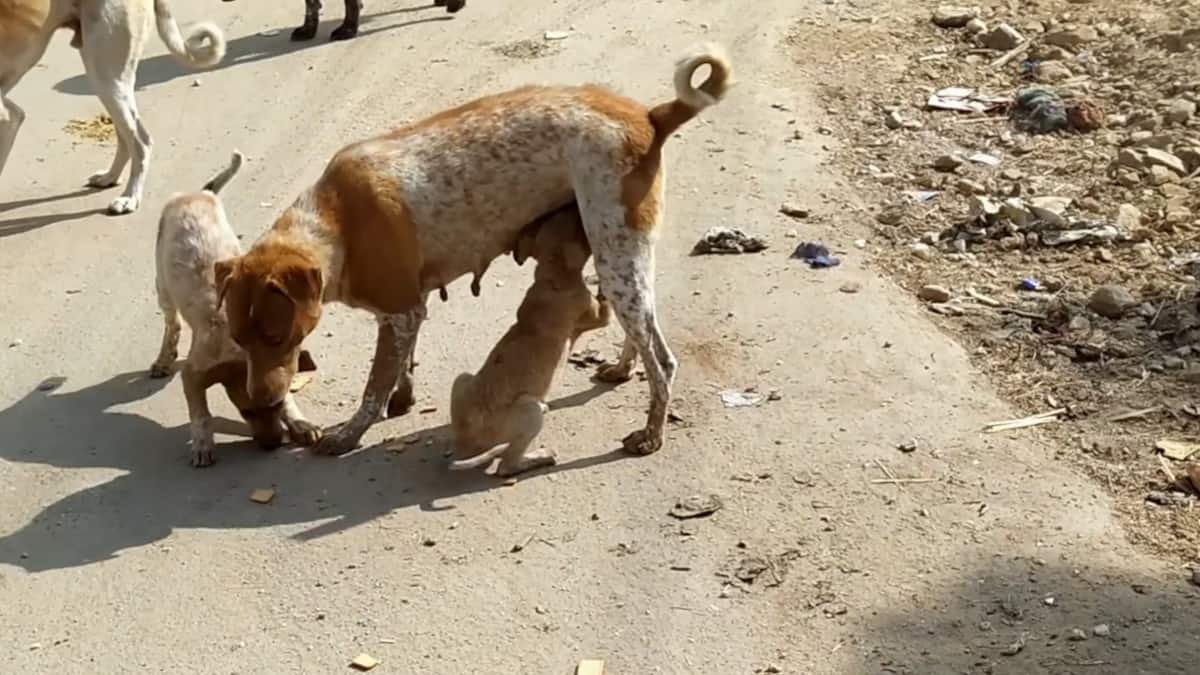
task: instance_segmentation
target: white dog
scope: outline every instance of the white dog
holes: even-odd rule
[[[222,32],[212,24],[202,23],[192,27],[186,39],[182,35],[166,0],[0,0],[0,175],[4,168],[26,113],[7,96],[25,74],[41,59],[53,34],[62,27],[76,31],[71,44],[79,49],[88,79],[111,118],[117,135],[117,148],[110,168],[88,177],[87,185],[98,188],[117,186],[127,164],[133,159],[129,182],[123,194],[109,205],[110,214],[133,213],[142,201],[152,141],[139,116],[134,95],[136,72],[152,18],[167,49],[184,65],[194,68],[215,66],[224,56],[226,45]]]
[[[181,332],[180,313],[192,332],[191,344],[181,376],[190,417],[193,466],[207,466],[213,462],[212,416],[208,408],[206,389],[220,383],[251,429],[253,438],[267,450],[281,445],[285,426],[293,441],[310,445],[318,440],[320,430],[305,419],[289,392],[278,406],[254,407],[246,390],[245,354],[232,339],[224,313],[221,309],[213,271],[216,261],[239,255],[242,251],[217,194],[240,170],[244,157],[235,151],[229,165],[207,183],[201,191],[173,196],[163,209],[156,242],[156,291],[165,322],[161,350],[151,369],[151,377],[166,377],[177,356]],[[300,357],[302,371],[316,369],[310,357],[305,352]]]

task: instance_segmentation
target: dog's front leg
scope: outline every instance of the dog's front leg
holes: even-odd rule
[[[306,418],[293,397],[290,393],[285,396],[283,407],[283,421],[292,442],[302,446],[313,446],[321,439],[321,429]]]
[[[204,375],[193,368],[190,364],[185,364],[181,378],[190,421],[191,441],[191,462],[194,467],[205,467],[213,464],[214,441],[212,416],[208,406],[206,392],[211,383]]]
[[[321,6],[320,0],[305,0],[305,15],[303,24],[292,32],[291,37],[291,41],[305,41],[310,40],[315,36],[318,29]]]
[[[315,453],[341,455],[355,448],[362,436],[379,417],[394,390],[412,392],[411,376],[405,365],[426,312],[423,304],[405,313],[380,315],[376,318],[379,324],[375,355],[359,409],[349,420],[325,436],[315,447]]]
[[[11,100],[7,98],[0,91],[0,175],[3,175],[4,168],[13,146],[18,132],[26,117],[24,111]]]
[[[359,28],[361,3],[360,0],[345,0],[345,14],[343,23],[331,33],[330,40],[335,41],[344,40],[352,38],[357,35]]]

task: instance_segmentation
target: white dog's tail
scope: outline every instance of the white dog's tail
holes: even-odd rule
[[[703,110],[721,101],[733,83],[733,73],[731,64],[720,45],[708,44],[699,47],[678,62],[674,71],[675,100],[655,106],[649,113],[656,130],[656,142],[660,144],[680,127]],[[691,82],[698,68],[708,65],[711,71],[705,81],[698,86]]]
[[[225,55],[226,41],[222,31],[214,24],[205,21],[191,26],[186,40],[182,35],[170,7],[168,0],[154,0],[154,9],[158,34],[170,52],[183,64],[195,68],[211,67],[220,62]]]
[[[203,186],[203,190],[216,194],[230,182],[241,168],[244,160],[244,155],[240,152],[235,150],[232,155],[229,165],[224,168]]]

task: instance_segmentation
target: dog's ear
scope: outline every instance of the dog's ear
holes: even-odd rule
[[[269,279],[253,306],[252,312],[263,335],[276,344],[285,343],[297,335],[305,336],[315,325],[320,313],[322,286],[322,273],[319,267],[312,265],[293,265]]]
[[[221,260],[214,262],[214,275],[218,295],[217,302],[217,310],[221,307],[237,262],[236,258]]]
[[[299,354],[298,361],[298,372],[312,372],[317,370],[317,366],[310,353],[306,349],[302,349]]]
[[[519,265],[523,265],[526,260],[532,255],[540,228],[526,226],[519,234],[512,252],[515,262]]]

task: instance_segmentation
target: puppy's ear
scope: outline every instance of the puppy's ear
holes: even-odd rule
[[[298,372],[312,372],[317,370],[317,366],[310,353],[306,349],[302,349],[299,354],[298,361]]]
[[[237,263],[237,258],[229,258],[231,259],[220,260],[214,263],[214,274],[216,286],[218,294],[217,309],[221,307],[231,278]]]
[[[520,233],[514,246],[512,252],[515,262],[519,265],[523,265],[526,260],[531,256],[534,249],[538,233],[540,232],[541,227],[525,227]]]

